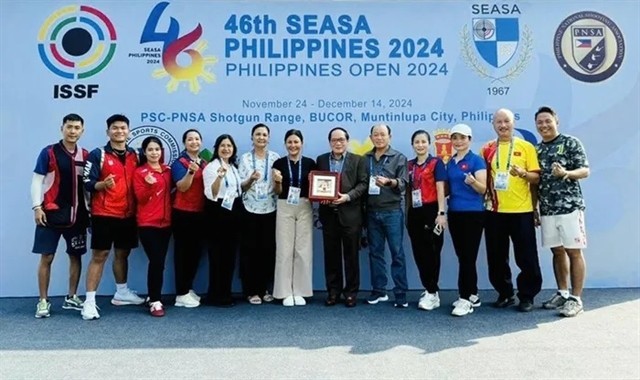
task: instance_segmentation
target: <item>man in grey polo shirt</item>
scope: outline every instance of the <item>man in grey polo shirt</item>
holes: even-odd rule
[[[391,131],[390,126],[383,124],[378,124],[371,127],[370,138],[375,148],[364,156],[369,174],[367,204],[367,232],[369,244],[372,292],[366,301],[370,304],[376,304],[389,299],[386,293],[387,279],[385,256],[385,240],[388,244],[391,254],[391,273],[394,283],[395,307],[406,308],[408,304],[406,299],[407,281],[405,258],[403,247],[404,217],[401,202],[408,181],[407,172],[407,158],[401,153],[390,147]]]

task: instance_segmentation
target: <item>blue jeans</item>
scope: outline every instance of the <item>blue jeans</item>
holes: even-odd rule
[[[404,217],[401,209],[396,210],[382,211],[368,211],[368,223],[367,232],[369,244],[370,264],[372,287],[374,292],[385,292],[388,280],[387,275],[385,257],[385,241],[388,243],[391,254],[391,274],[395,286],[393,290],[396,295],[406,293],[408,287],[407,281],[405,256],[403,246]]]

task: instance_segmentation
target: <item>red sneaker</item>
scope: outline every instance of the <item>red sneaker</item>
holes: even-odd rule
[[[150,314],[155,317],[163,317],[165,314],[162,303],[160,301],[150,302]]]

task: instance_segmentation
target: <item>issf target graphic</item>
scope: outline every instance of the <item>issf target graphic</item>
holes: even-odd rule
[[[117,42],[116,30],[112,22],[103,12],[96,8],[84,5],[69,5],[54,11],[43,23],[38,33],[38,52],[43,63],[50,71],[58,76],[66,79],[81,80],[94,76],[103,70],[110,62],[115,54]]]

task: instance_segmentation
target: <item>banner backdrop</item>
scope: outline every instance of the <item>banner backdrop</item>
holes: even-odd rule
[[[36,271],[38,256],[30,253],[34,229],[29,190],[35,160],[41,148],[59,139],[62,116],[75,111],[86,120],[81,146],[91,149],[107,142],[105,118],[114,113],[125,113],[131,120],[130,144],[137,147],[145,136],[158,135],[166,145],[165,157],[172,161],[182,149],[181,134],[188,128],[199,128],[209,150],[218,134],[229,133],[235,137],[241,154],[250,148],[250,127],[261,121],[272,127],[271,149],[284,154],[283,135],[288,128],[301,128],[305,137],[304,154],[313,158],[329,149],[326,133],[337,124],[349,129],[351,151],[362,153],[371,148],[368,132],[373,123],[387,122],[392,128],[392,145],[411,158],[410,136],[415,129],[424,128],[435,136],[434,152],[444,157],[450,153],[447,130],[456,123],[468,123],[474,130],[473,149],[496,136],[491,126],[492,113],[501,106],[514,110],[518,135],[536,144],[534,113],[539,106],[550,105],[559,113],[561,131],[582,139],[591,163],[591,177],[582,182],[587,204],[588,250],[588,287],[640,287],[638,149],[639,105],[639,4],[634,1],[589,1],[482,3],[459,1],[336,2],[232,1],[117,2],[111,1],[6,1],[1,2],[0,58],[1,202],[0,231],[0,296],[32,296],[37,294]],[[449,239],[443,250],[441,287],[456,288],[457,262]],[[53,269],[51,294],[66,294],[67,260],[62,242]],[[131,257],[129,284],[144,293],[147,259],[139,249]],[[317,229],[314,242],[314,288],[324,289],[321,238]],[[545,287],[555,287],[549,251],[539,248]],[[407,239],[405,247],[411,288],[421,288]],[[172,252],[167,261],[165,292],[174,292]],[[362,289],[369,289],[367,250],[361,253]],[[481,288],[489,288],[483,248],[478,263]],[[108,265],[99,292],[112,293],[114,286]],[[204,262],[198,278],[198,290],[206,289]]]

